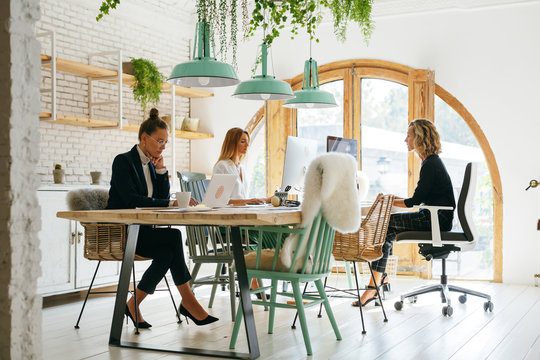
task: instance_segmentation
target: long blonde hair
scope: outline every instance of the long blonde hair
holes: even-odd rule
[[[243,134],[246,134],[248,138],[248,141],[250,141],[250,136],[248,132],[240,128],[236,127],[228,130],[222,145],[221,152],[219,157],[218,162],[222,160],[233,159],[237,154],[237,150],[238,144]],[[239,157],[239,161],[242,161],[245,155],[241,154]]]
[[[415,136],[414,141],[415,151],[421,156],[425,158],[433,154],[439,154],[441,151],[441,147],[440,136],[434,124],[430,121],[426,119],[414,119],[409,125],[409,127],[412,127]]]

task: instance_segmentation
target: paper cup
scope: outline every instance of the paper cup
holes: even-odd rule
[[[178,207],[181,208],[186,208],[190,205],[189,204],[191,197],[191,192],[176,192],[176,199],[178,203]]]

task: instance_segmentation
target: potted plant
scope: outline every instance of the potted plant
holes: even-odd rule
[[[100,183],[101,173],[100,171],[91,171],[90,174],[92,182],[91,184],[94,185],[98,185]]]
[[[123,64],[123,72],[134,75],[135,80],[133,87],[133,94],[134,98],[141,106],[143,113],[146,113],[146,108],[149,103],[156,105],[159,103],[162,88],[162,84],[165,79],[164,75],[160,72],[154,62],[143,58],[131,58],[130,62]]]
[[[63,184],[64,180],[64,170],[60,164],[55,164],[55,166],[53,172],[53,179],[55,184]]]

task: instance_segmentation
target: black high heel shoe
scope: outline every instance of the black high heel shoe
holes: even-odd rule
[[[184,315],[186,318],[186,322],[189,317],[196,325],[200,326],[209,324],[218,321],[219,319],[210,315],[209,315],[204,319],[200,320],[196,319],[181,303],[179,310],[180,314]]]
[[[151,327],[152,327],[152,325],[145,321],[141,322],[138,322],[138,327],[136,324],[135,320],[131,314],[131,313],[126,303],[125,314],[128,318],[130,318],[133,323],[133,325],[139,328],[140,329],[147,329]]]

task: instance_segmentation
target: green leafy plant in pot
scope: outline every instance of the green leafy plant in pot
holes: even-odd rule
[[[165,79],[164,75],[158,70],[154,62],[143,58],[131,58],[130,64],[132,65],[132,69],[135,80],[133,87],[133,95],[135,100],[140,104],[144,114],[149,103],[153,104],[157,106],[159,102],[162,89],[162,84]]]

